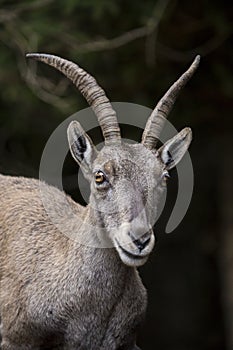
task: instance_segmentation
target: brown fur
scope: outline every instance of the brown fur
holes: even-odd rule
[[[41,201],[37,180],[4,176],[0,176],[0,217],[1,221],[0,236],[0,276],[1,280],[0,303],[0,311],[3,324],[2,334],[3,338],[2,349],[39,349],[52,348],[56,349],[60,346],[65,349],[115,349],[117,344],[134,342],[133,336],[145,310],[146,300],[146,293],[135,269],[122,264],[114,248],[110,249],[88,248],[62,235],[50,221]],[[60,191],[52,187],[48,186],[55,203],[59,203],[62,197]],[[77,214],[85,216],[86,210],[68,198]],[[124,339],[126,326],[132,330],[132,338]],[[62,216],[64,207],[59,208]],[[69,222],[66,229],[69,230]]]
[[[36,180],[20,177],[0,176],[0,279],[1,283],[0,300],[0,311],[2,322],[2,350],[57,349],[80,349],[93,350],[126,349],[131,350],[135,348],[136,331],[142,320],[146,307],[146,292],[135,267],[144,264],[154,245],[154,236],[151,228],[157,209],[159,199],[166,186],[165,178],[166,166],[162,160],[163,148],[155,153],[140,145],[105,146],[98,154],[89,138],[84,135],[87,146],[84,152],[85,165],[80,164],[90,183],[91,190],[90,203],[87,207],[82,207],[58,189]],[[95,169],[106,171],[108,182],[100,186],[96,184],[92,174]],[[185,141],[181,131],[181,144],[179,152],[185,152],[190,141]],[[77,145],[72,154],[79,163],[80,156]],[[75,133],[78,138],[78,124],[74,123]],[[103,241],[107,248],[97,246]],[[95,161],[90,153],[95,154]],[[142,248],[139,244],[145,243]]]

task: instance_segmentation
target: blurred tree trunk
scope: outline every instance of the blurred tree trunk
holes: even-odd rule
[[[232,151],[232,139],[230,134],[228,137],[224,137],[225,140],[222,140],[221,145],[222,150],[224,150],[223,158],[219,157],[219,162],[223,164],[221,170],[222,174],[220,194],[221,198],[220,202],[221,218],[221,233],[220,264],[220,270],[222,281],[222,293],[225,323],[227,350],[233,350],[233,174]]]

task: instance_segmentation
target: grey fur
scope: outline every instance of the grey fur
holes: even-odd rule
[[[144,317],[147,301],[147,294],[136,268],[146,262],[155,242],[152,227],[160,198],[166,186],[167,171],[178,162],[186,151],[191,141],[191,130],[186,128],[158,150],[147,149],[143,144],[132,145],[121,143],[106,145],[98,152],[77,121],[71,123],[68,129],[68,138],[71,152],[74,158],[79,164],[90,184],[91,191],[90,202],[86,207],[82,207],[58,189],[43,183],[43,187],[51,207],[55,207],[56,213],[63,223],[63,235],[48,215],[43,205],[38,180],[0,175],[0,312],[2,323],[2,350],[37,350],[41,349],[88,350],[130,350],[139,349],[136,345],[136,332]],[[102,248],[81,244],[79,238],[91,238],[92,242],[108,244],[110,248]],[[78,220],[66,220],[64,212],[67,202]],[[104,174],[104,180],[102,184],[95,181],[96,171]],[[172,165],[168,159],[172,156],[174,161]],[[73,233],[74,240],[67,237]]]

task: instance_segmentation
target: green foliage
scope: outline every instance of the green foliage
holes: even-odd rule
[[[58,73],[45,66],[25,61],[24,54],[29,51],[42,51],[57,54],[72,59],[91,72],[104,87],[113,100],[141,103],[153,107],[157,97],[161,95],[191,61],[196,53],[203,53],[203,68],[206,64],[205,74],[196,77],[192,83],[199,92],[197,98],[203,94],[202,84],[205,90],[214,83],[227,98],[232,94],[232,84],[229,64],[223,64],[224,60],[228,62],[229,51],[225,47],[231,32],[231,24],[228,18],[229,12],[217,2],[210,6],[208,2],[189,3],[187,2],[175,3],[167,1],[167,8],[164,1],[143,1],[72,0],[29,0],[20,2],[16,1],[1,1],[0,20],[0,82],[2,87],[1,96],[1,111],[0,122],[21,135],[29,129],[32,119],[43,124],[44,137],[51,132],[51,127],[75,110],[86,106],[86,102],[66,83],[64,90],[57,88],[65,82]],[[141,27],[148,28],[158,19],[158,25],[150,33],[134,38],[134,30]],[[177,105],[181,112],[179,119],[185,120],[185,100],[183,96],[183,105]],[[192,84],[184,93],[188,104],[192,99]],[[36,89],[31,83],[32,78],[28,79],[28,67],[32,68],[31,72],[37,83]],[[124,42],[128,32],[133,37]],[[44,94],[49,94],[49,99],[43,98]],[[53,120],[51,125],[47,120]]]

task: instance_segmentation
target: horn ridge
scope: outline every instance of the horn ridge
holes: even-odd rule
[[[196,70],[199,64],[200,60],[200,55],[197,55],[191,65],[181,76],[169,89],[159,101],[149,117],[144,130],[142,137],[142,144],[149,149],[154,149],[159,139],[159,136],[163,128],[165,121],[175,102],[181,89],[183,88],[190,79]]]
[[[76,64],[72,62],[54,55],[47,54],[41,53],[28,53],[26,56],[27,58],[31,58],[45,63],[53,67],[58,70],[62,73],[70,80],[71,80],[90,105],[96,115],[104,137],[106,144],[114,142],[120,143],[121,137],[120,130],[117,119],[116,113],[111,104],[104,91],[98,84],[95,78],[88,73],[83,69]],[[100,108],[98,107],[103,106]]]

